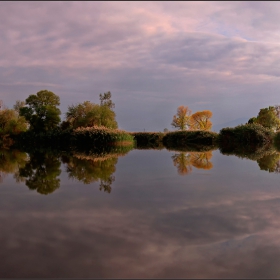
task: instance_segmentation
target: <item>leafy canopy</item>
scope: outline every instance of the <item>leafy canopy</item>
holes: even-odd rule
[[[211,130],[212,126],[212,121],[211,123],[210,119],[212,116],[212,112],[208,110],[203,111],[197,112],[192,115],[190,119],[191,121],[191,129],[194,130]]]
[[[30,125],[30,129],[37,131],[45,131],[54,129],[60,122],[60,117],[61,111],[56,107],[60,105],[60,98],[52,92],[47,90],[41,90],[35,95],[31,95],[25,100],[26,105],[24,107],[20,107],[19,111],[21,116],[24,116]]]
[[[278,105],[274,105],[276,106],[269,106],[268,108],[264,108],[260,109],[260,110],[257,117],[253,117],[248,120],[248,124],[252,124],[257,123],[268,129],[273,130],[278,130],[280,127],[280,118],[279,120],[280,112],[280,106]]]
[[[18,115],[18,114],[15,110],[11,109],[3,109],[5,110],[0,110],[0,136],[4,137],[5,136],[14,135],[27,130],[27,123],[24,117]]]
[[[112,93],[108,92],[100,95],[100,105],[92,103],[93,102],[87,101],[74,105],[69,106],[66,115],[66,123],[68,123],[68,127],[76,128],[80,127],[84,127],[103,126],[110,128],[117,128],[118,126],[115,117],[116,117],[115,112],[111,109],[115,106],[111,99],[111,94]]]

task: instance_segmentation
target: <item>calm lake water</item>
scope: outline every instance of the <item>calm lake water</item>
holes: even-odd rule
[[[261,164],[256,161],[223,155],[218,150],[205,153],[183,153],[164,150],[139,150],[135,149],[120,157],[114,156],[100,159],[78,154],[73,157],[66,154],[59,157],[48,154],[29,155],[15,151],[2,151],[0,163],[1,176],[0,233],[1,250],[0,277],[77,278],[268,278],[280,278],[280,174],[259,169],[267,163],[265,158]],[[274,158],[274,166],[277,162],[279,154],[275,153]],[[277,167],[270,166],[270,171],[276,171]]]

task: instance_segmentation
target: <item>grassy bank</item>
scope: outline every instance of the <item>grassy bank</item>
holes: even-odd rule
[[[207,131],[177,131],[164,133],[160,132],[128,132],[121,130],[105,128],[106,127],[92,127],[73,129],[59,130],[59,129],[41,133],[37,133],[30,131],[25,132],[10,139],[11,141],[5,141],[5,143],[13,143],[13,147],[26,149],[43,148],[61,149],[62,151],[73,150],[107,149],[107,146],[112,146],[121,144],[122,146],[126,145],[130,146],[134,144],[136,149],[162,149],[166,148],[170,150],[193,151],[205,151],[219,148],[224,153],[231,153],[231,151],[236,151],[242,153],[244,149],[253,152],[258,150],[260,146],[266,146],[274,142],[277,149],[280,150],[280,132],[275,133],[257,124],[248,124],[239,126],[232,128],[224,128],[218,133]]]
[[[125,131],[116,129],[111,129],[103,127],[89,127],[87,128],[83,128],[63,130],[53,130],[48,132],[42,133],[36,133],[32,131],[28,131],[20,134],[13,138],[14,143],[14,147],[23,149],[25,150],[37,148],[46,148],[66,150],[74,150],[78,149],[83,150],[88,150],[92,148],[101,149],[108,149],[104,146],[130,146],[134,144],[134,139],[132,135]]]

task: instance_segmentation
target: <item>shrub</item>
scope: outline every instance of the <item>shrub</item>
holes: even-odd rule
[[[218,136],[218,134],[214,132],[206,131],[199,131],[195,130],[197,131],[181,131],[169,132],[164,135],[163,140],[164,145],[177,145],[182,146],[188,144],[206,144],[211,145],[215,144],[215,142]]]
[[[137,147],[148,146],[146,147],[152,146],[150,147],[155,146],[155,147],[158,145],[162,142],[163,137],[165,134],[161,132],[132,132],[130,133],[134,138],[136,142],[137,146]]]
[[[252,123],[254,124],[249,124],[241,125],[231,128],[228,127],[221,130],[219,135],[218,140],[221,145],[238,145],[243,144],[241,145],[252,144],[261,144],[272,143],[273,139],[274,133],[270,130],[257,123]]]

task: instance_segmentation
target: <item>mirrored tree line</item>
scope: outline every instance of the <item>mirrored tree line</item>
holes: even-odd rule
[[[69,178],[78,180],[86,184],[90,184],[94,182],[99,182],[100,184],[99,190],[109,193],[111,192],[112,188],[111,186],[115,179],[113,174],[116,170],[116,164],[118,160],[116,155],[101,157],[87,156],[86,159],[81,157],[81,154],[69,156],[62,156],[38,151],[28,155],[27,153],[14,150],[0,150],[0,184],[7,174],[12,174],[16,181],[17,182],[24,182],[27,187],[31,190],[35,190],[39,193],[45,195],[50,194],[57,190],[60,186],[61,162],[65,164]]]
[[[112,192],[112,185],[115,180],[114,174],[116,170],[116,165],[118,161],[118,157],[125,154],[115,153],[99,156],[82,153],[74,153],[71,155],[58,155],[54,153],[39,151],[30,154],[16,150],[1,149],[0,152],[0,183],[4,181],[5,177],[9,174],[13,174],[14,179],[18,182],[24,182],[27,187],[31,190],[36,191],[40,194],[46,195],[55,192],[60,186],[60,175],[62,171],[61,163],[65,164],[65,168],[69,178],[79,181],[85,184],[99,183],[99,190],[108,193]],[[193,168],[208,170],[212,169],[213,165],[211,161],[212,157],[212,151],[200,152],[181,152],[177,151],[171,157],[173,163],[176,168],[179,175],[189,175],[193,170]],[[259,155],[255,160],[258,164],[260,169],[270,172],[276,173],[280,173],[280,153],[274,150]]]

